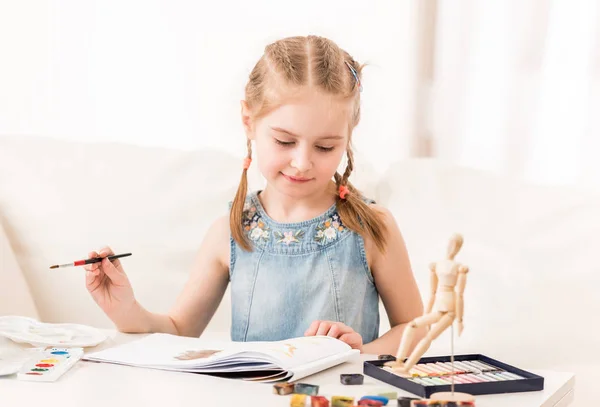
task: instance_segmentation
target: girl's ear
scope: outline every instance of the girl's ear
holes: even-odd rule
[[[251,113],[250,109],[246,101],[242,99],[241,104],[241,115],[242,121],[247,138],[254,141],[254,124],[250,113]]]

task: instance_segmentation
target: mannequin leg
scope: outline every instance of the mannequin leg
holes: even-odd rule
[[[431,344],[432,341],[434,340],[444,331],[451,325],[456,315],[452,312],[444,314],[436,325],[432,327],[425,337],[418,344],[405,364],[405,368],[407,371],[415,365],[419,361],[421,357],[427,350]]]
[[[396,361],[386,363],[386,366],[391,366],[395,368],[404,369],[404,361],[407,356],[408,350],[412,344],[415,331],[418,327],[428,326],[441,320],[444,315],[444,312],[433,312],[416,318],[410,323],[406,327],[403,333],[396,357]]]

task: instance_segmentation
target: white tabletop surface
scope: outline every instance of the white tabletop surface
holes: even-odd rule
[[[272,384],[253,383],[194,374],[171,372],[99,363],[80,361],[57,381],[49,383],[16,380],[16,375],[0,377],[0,406],[39,406],[45,404],[67,407],[82,407],[133,405],[154,406],[181,405],[206,406],[256,406],[273,407],[290,405],[290,396],[279,396],[272,393]],[[561,407],[569,405],[573,397],[574,377],[573,373],[542,370],[529,370],[545,378],[544,391],[476,396],[476,407],[493,407],[520,406],[525,407],[552,406]],[[400,395],[415,396],[367,376],[362,386],[346,386],[340,384],[339,375],[343,373],[363,373],[362,361],[377,359],[375,355],[361,355],[361,361],[345,363],[301,380],[306,383],[320,385],[319,394],[325,396],[340,395],[360,397],[385,391],[396,391]],[[94,348],[87,348],[86,352],[95,351],[140,337],[111,332],[109,340]],[[19,346],[4,338],[0,338],[0,348]],[[391,401],[387,406],[395,406],[397,402]]]

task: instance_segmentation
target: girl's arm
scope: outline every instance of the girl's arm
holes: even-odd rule
[[[423,304],[420,293],[413,274],[404,240],[393,216],[389,210],[374,203],[373,208],[381,212],[387,228],[387,239],[386,250],[383,254],[369,238],[365,240],[367,258],[378,291],[387,312],[391,328],[388,332],[377,339],[363,346],[363,353],[380,354],[395,354],[400,343],[404,329],[413,319],[423,314]],[[413,342],[409,349],[409,354],[426,333],[425,328],[418,328],[415,333]]]
[[[188,281],[168,314],[157,314],[151,313],[139,306],[138,314],[141,326],[145,327],[144,331],[169,333],[177,335],[198,337],[203,332],[220,304],[229,280],[229,255],[230,249],[229,216],[223,216],[215,221],[209,229],[198,252]],[[160,287],[156,287],[156,293],[160,296]]]

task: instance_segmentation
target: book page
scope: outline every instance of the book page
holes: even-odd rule
[[[356,349],[351,349],[346,352],[332,355],[316,360],[314,360],[303,365],[295,367],[291,372],[291,376],[288,380],[293,382],[321,371],[348,361],[354,361],[359,359],[360,351]]]
[[[272,357],[278,366],[286,370],[292,370],[297,367],[335,355],[344,354],[348,353],[352,348],[345,343],[332,337],[322,336],[310,336],[306,337],[301,337],[275,342],[257,342],[260,346],[256,349]]]
[[[322,336],[302,337],[276,342],[224,342],[206,341],[199,338],[183,337],[165,334],[152,334],[136,341],[98,352],[87,354],[83,359],[130,365],[192,371],[228,371],[261,370],[277,368],[288,370],[335,355],[344,354],[351,350],[350,346],[334,338]]]
[[[198,338],[184,337],[166,334],[152,334],[128,343],[85,355],[83,359],[138,366],[180,368],[207,365],[226,359],[232,355],[240,352],[242,348],[237,348],[235,343],[204,341]]]

